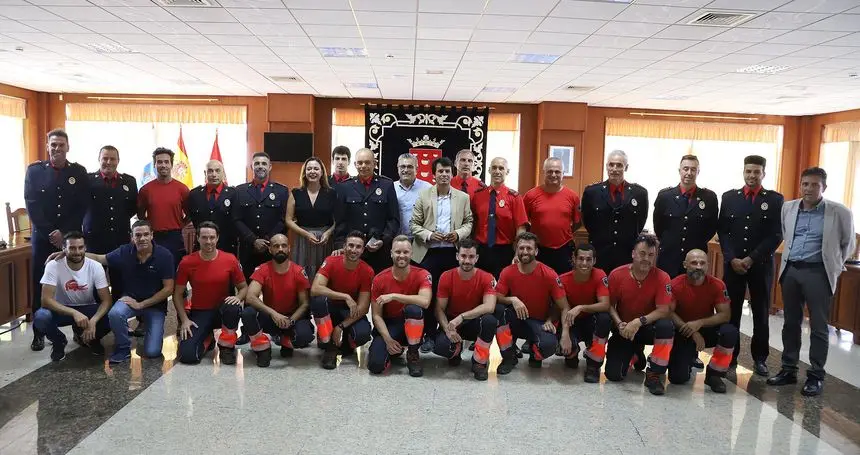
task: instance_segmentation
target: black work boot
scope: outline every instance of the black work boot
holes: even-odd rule
[[[665,393],[664,378],[662,374],[655,373],[651,371],[647,371],[646,376],[644,381],[644,385],[648,388],[649,392],[654,395],[662,395]]]
[[[599,383],[600,377],[600,364],[590,360],[591,359],[586,359],[586,369],[584,373],[584,381],[587,383]]]
[[[256,354],[256,362],[258,367],[267,367],[270,365],[272,357],[272,350],[273,349],[269,348],[262,351],[258,351]]]
[[[331,342],[323,343],[322,347],[324,350],[321,360],[321,364],[322,368],[329,370],[335,369],[337,365],[337,358],[338,348]]]
[[[34,337],[31,343],[30,347],[32,351],[42,351],[45,346],[44,335],[34,329]]]
[[[502,360],[501,364],[497,368],[497,374],[501,375],[505,375],[510,373],[518,363],[515,349],[516,348],[512,347],[500,353],[502,354]]]
[[[722,379],[721,374],[713,370],[709,367],[706,371],[706,375],[704,383],[710,387],[713,392],[718,393],[726,393],[727,389],[725,384]]]
[[[410,376],[415,377],[419,377],[423,376],[423,368],[420,362],[420,358],[419,353],[418,346],[409,346],[407,353],[407,366]]]
[[[219,355],[221,363],[227,365],[232,365],[236,363],[236,348],[230,348],[222,346],[219,346]]]
[[[476,380],[482,381],[486,381],[488,378],[488,367],[486,364],[482,364],[477,362],[472,362],[472,371]]]

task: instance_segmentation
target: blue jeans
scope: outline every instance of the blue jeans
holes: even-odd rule
[[[128,332],[128,319],[137,316],[142,316],[145,334],[143,352],[137,351],[142,357],[153,358],[161,355],[162,350],[166,312],[158,307],[149,307],[142,310],[135,310],[122,301],[117,301],[108,313],[108,317],[115,339],[115,346],[114,353],[111,357],[117,359],[126,358],[130,353],[131,342]]]
[[[35,313],[33,321],[33,328],[44,334],[48,340],[55,344],[66,343],[66,336],[59,330],[59,327],[74,326],[74,320],[71,316],[52,311],[45,308],[40,308]],[[107,318],[103,316],[97,323],[95,335],[96,335],[95,343],[102,339],[110,330]],[[91,304],[72,307],[86,316],[90,318],[96,313],[100,305],[98,304]]]

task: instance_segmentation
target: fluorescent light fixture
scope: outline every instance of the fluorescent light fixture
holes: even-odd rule
[[[738,73],[761,74],[774,74],[788,69],[791,67],[784,65],[752,65],[747,67],[738,69],[735,71]]]
[[[513,61],[520,63],[541,64],[551,64],[560,58],[560,55],[543,54],[516,53],[514,57]]]
[[[367,57],[367,50],[363,48],[328,47],[320,47],[319,50],[324,57],[353,58],[360,58]]]
[[[661,95],[654,97],[650,99],[657,100],[685,100],[689,99],[689,96],[680,95],[674,94],[663,94],[665,95]]]
[[[84,45],[90,49],[98,53],[106,54],[123,53],[136,53],[138,52],[123,46],[119,44],[111,43],[88,43]]]
[[[348,88],[365,89],[378,89],[378,84],[374,82],[369,82],[365,83],[350,83],[346,84],[347,89]]]
[[[484,92],[493,93],[512,93],[516,91],[516,88],[508,87],[484,87],[482,91]]]
[[[744,117],[734,116],[712,115],[690,114],[655,113],[647,112],[630,112],[629,115],[632,115],[644,117],[656,117],[679,118],[711,119],[734,120],[756,121],[760,119],[756,117]]]

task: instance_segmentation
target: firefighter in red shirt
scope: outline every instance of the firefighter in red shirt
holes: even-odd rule
[[[369,349],[367,364],[371,373],[380,374],[390,366],[390,356],[401,355],[406,344],[407,366],[410,376],[419,377],[424,374],[419,358],[419,348],[423,334],[423,311],[429,307],[432,295],[432,278],[429,272],[418,267],[410,265],[412,251],[411,242],[406,235],[398,235],[392,242],[391,256],[394,265],[378,274],[373,280],[371,295],[371,306],[374,325],[373,340]]]
[[[476,380],[488,380],[488,363],[491,343],[498,327],[498,319],[493,315],[496,306],[495,279],[487,272],[474,267],[478,259],[477,246],[473,240],[467,238],[460,241],[457,246],[457,259],[459,267],[444,272],[441,276],[438,286],[435,311],[441,330],[436,337],[434,353],[448,359],[449,366],[456,366],[461,363],[462,357],[463,340],[476,341],[472,359],[472,371]]]
[[[497,374],[508,374],[518,362],[515,352],[515,338],[523,338],[530,343],[531,356],[529,360],[529,367],[541,368],[542,360],[553,355],[560,343],[562,353],[566,356],[570,355],[572,348],[568,325],[562,324],[560,342],[556,335],[556,313],[552,311],[550,300],[559,308],[557,314],[565,314],[569,308],[564,290],[558,276],[551,268],[536,260],[538,249],[538,237],[530,232],[524,232],[517,235],[515,241],[518,262],[507,266],[502,272],[496,287],[498,303],[496,307],[496,316],[499,321],[497,340],[503,359],[497,370]]]
[[[588,350],[584,354],[586,365],[584,380],[589,383],[599,383],[600,372],[605,356],[607,339],[612,326],[612,319],[609,313],[609,299],[608,278],[604,271],[594,267],[596,251],[593,246],[588,243],[576,246],[573,256],[574,270],[560,276],[560,280],[564,288],[570,309],[563,316],[562,323],[571,328],[569,331],[573,349],[565,358],[565,365],[570,368],[578,368],[579,342],[584,342]]]
[[[251,276],[251,282],[245,297],[245,306],[241,314],[244,329],[250,336],[250,345],[257,357],[257,365],[261,367],[269,367],[272,355],[270,335],[278,335],[281,344],[280,355],[285,358],[292,356],[294,348],[303,348],[308,346],[315,336],[308,309],[308,291],[310,284],[303,267],[289,260],[290,249],[288,238],[281,233],[270,237],[268,250],[273,259],[258,266]],[[238,325],[238,320],[229,319],[225,313],[224,325],[230,327]],[[237,317],[237,313],[229,312],[230,318]]]
[[[366,316],[370,305],[371,284],[374,276],[372,267],[360,259],[364,251],[365,239],[361,231],[352,231],[346,236],[342,255],[327,257],[318,270],[311,289],[311,310],[317,327],[320,346],[324,351],[321,362],[322,367],[326,369],[336,369],[338,351],[345,356],[351,354],[356,347],[366,344],[371,338],[371,328]]]
[[[659,242],[655,236],[648,234],[641,234],[636,240],[632,254],[632,263],[618,267],[609,274],[610,312],[616,328],[607,345],[605,375],[610,381],[621,381],[626,375],[637,347],[646,344],[653,344],[653,349],[649,358],[644,384],[653,395],[661,395],[665,392],[664,377],[668,364],[674,336],[674,327],[671,317],[671,307],[672,293],[669,275],[655,267]],[[692,360],[692,355],[688,355],[688,359]]]
[[[680,275],[672,280],[672,291],[675,303],[672,318],[677,329],[668,365],[668,377],[671,384],[684,384],[690,379],[693,357],[696,352],[708,347],[714,347],[714,351],[706,370],[705,384],[718,393],[726,393],[726,386],[722,380],[728,369],[732,359],[733,350],[739,336],[738,329],[730,323],[731,312],[730,301],[725,284],[718,278],[707,275],[708,267],[708,256],[703,250],[693,249],[686,254],[684,265],[687,274]]]
[[[226,364],[234,364],[236,360],[235,348],[239,316],[247,289],[247,285],[238,260],[235,256],[216,249],[220,229],[214,222],[201,222],[197,229],[197,239],[201,249],[182,258],[178,268],[173,297],[173,301],[180,322],[179,331],[180,339],[177,358],[182,363],[199,363],[207,351],[214,347],[213,331],[220,325],[222,330],[218,339],[221,363]],[[191,284],[193,295],[186,306],[185,292],[187,284]],[[231,295],[235,286],[236,294]]]

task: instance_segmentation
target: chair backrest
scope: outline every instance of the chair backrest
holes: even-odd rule
[[[20,208],[13,211],[8,201],[5,205],[9,235],[11,239],[17,232],[30,231],[31,228],[29,216],[26,208]]]

